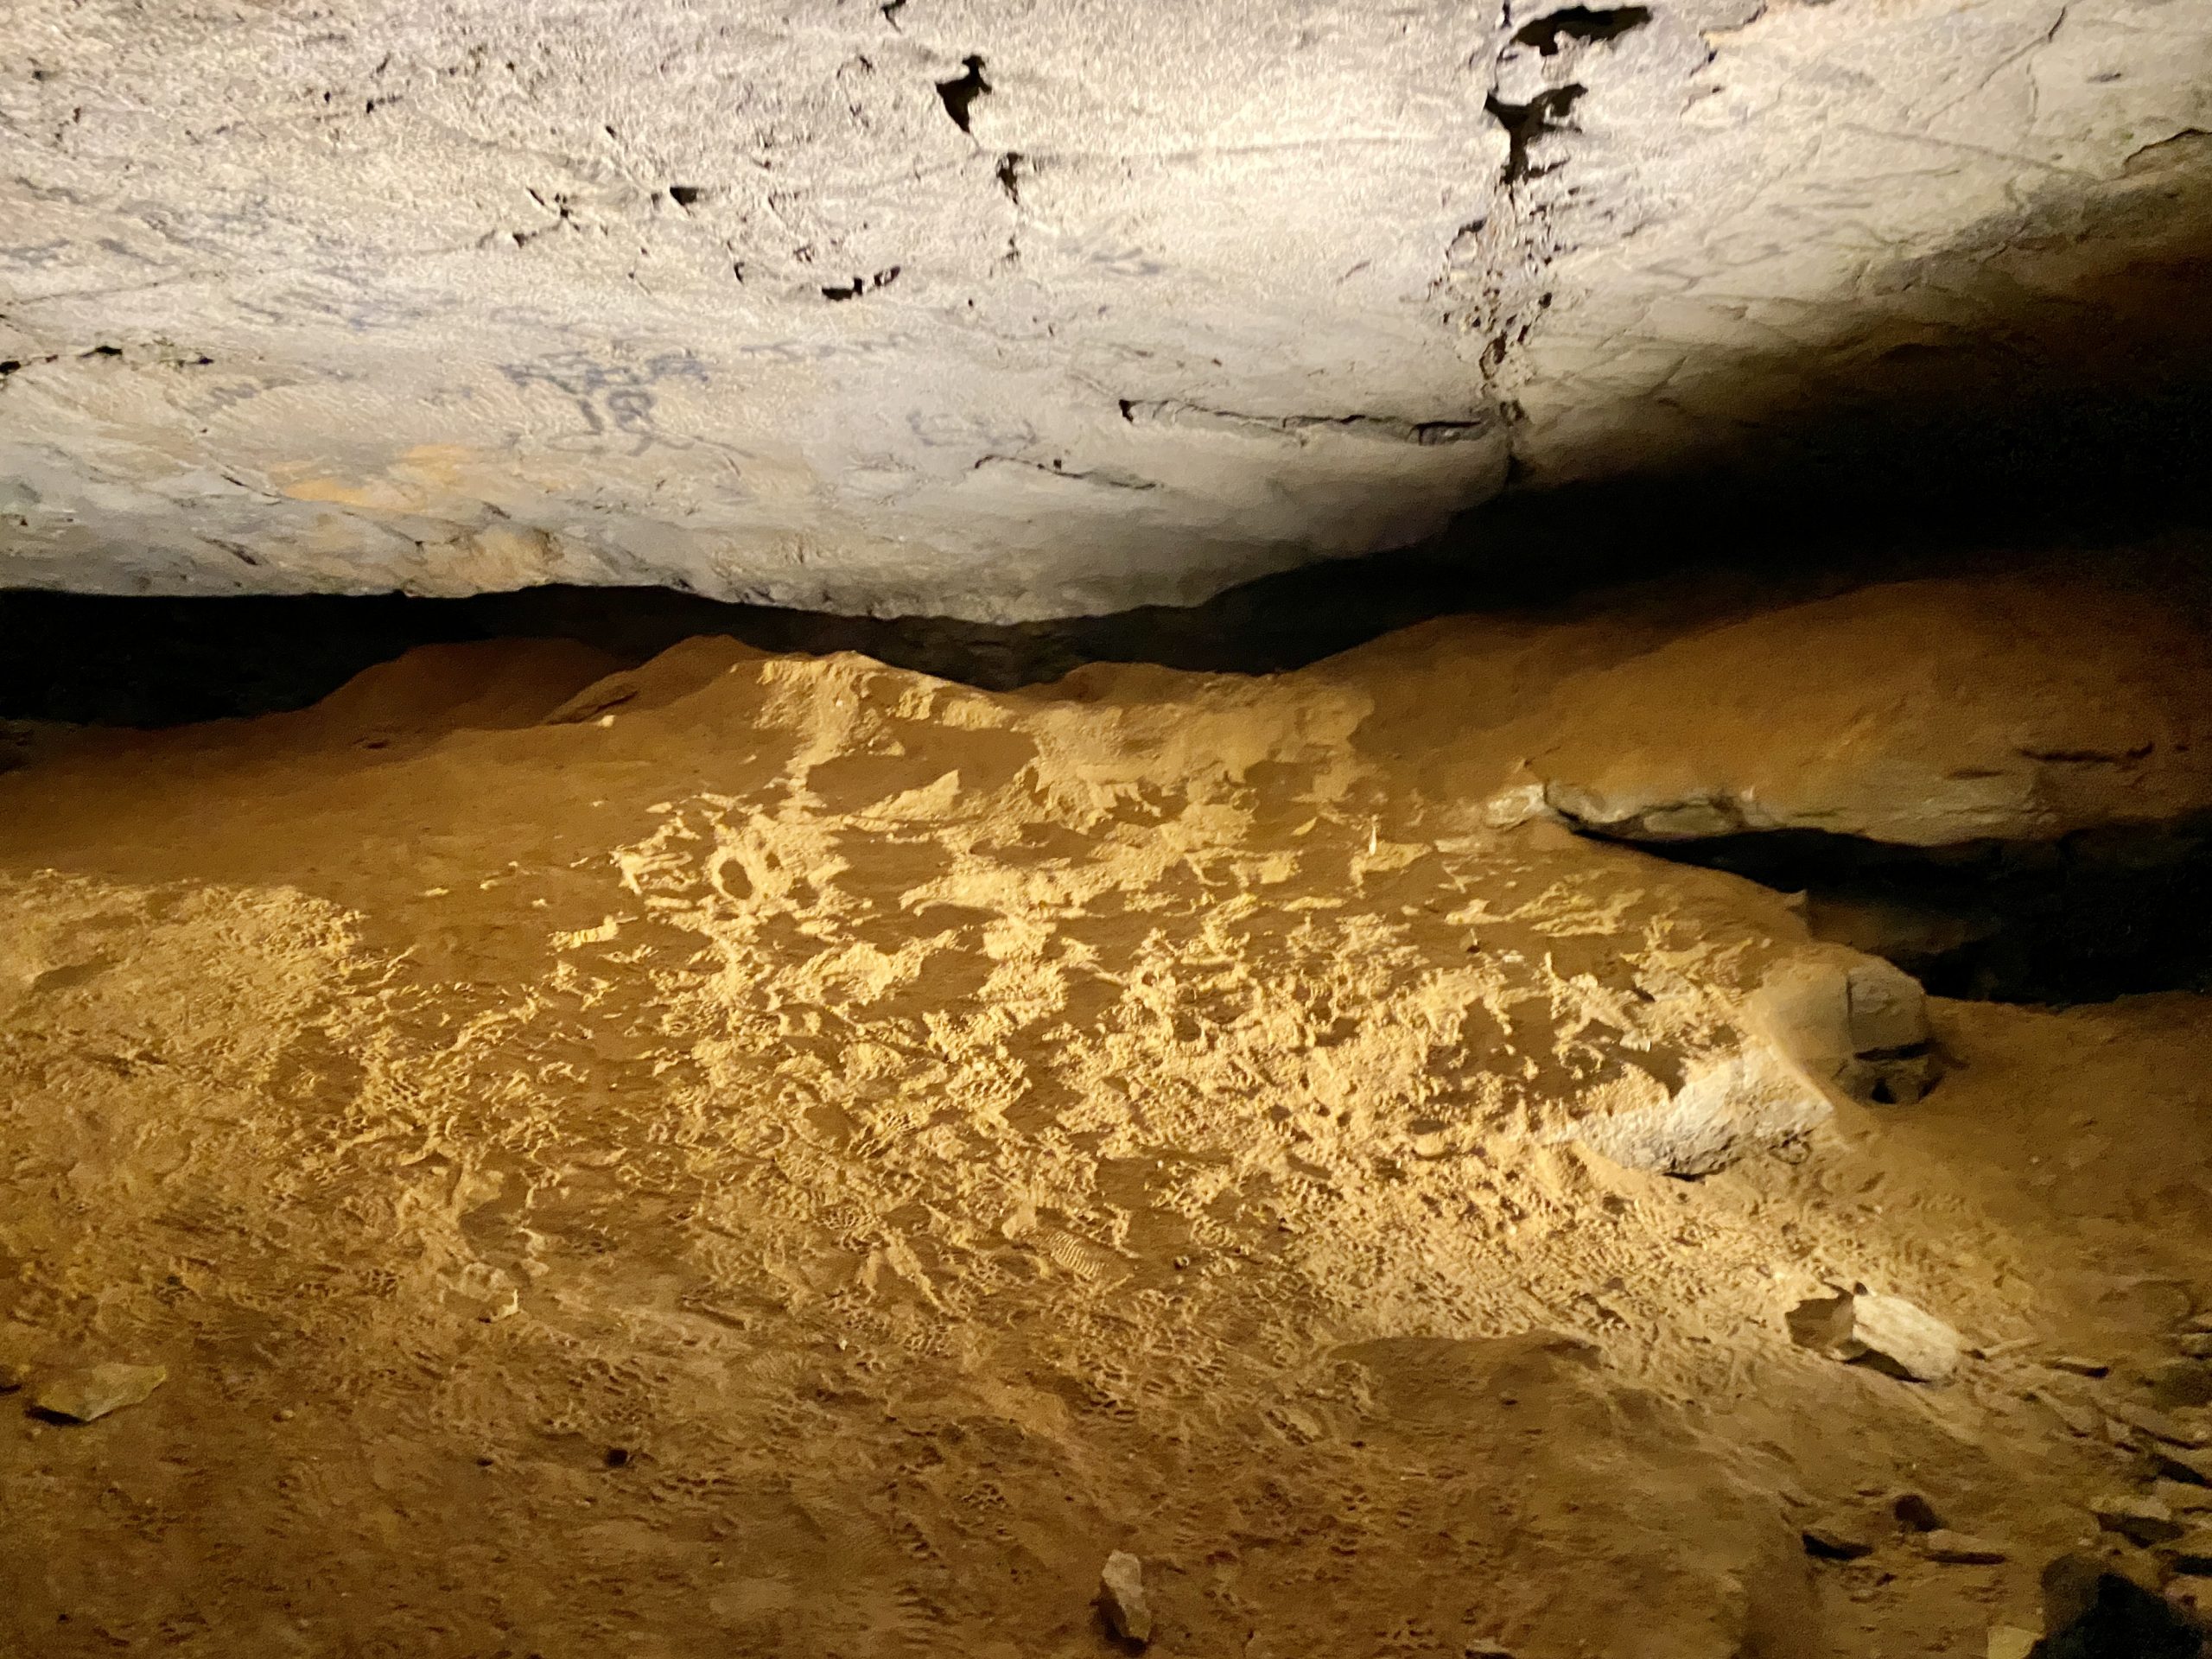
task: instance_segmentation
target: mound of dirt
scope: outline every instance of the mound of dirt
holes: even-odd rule
[[[1800,779],[1804,809],[1973,765],[1984,743],[2137,747],[2118,815],[2190,798],[2183,687],[2099,650],[2006,657],[1986,628],[1961,738],[1860,734],[1800,764],[1847,684],[1814,659],[1839,637],[1943,628],[2033,608],[2013,588],[1864,594],[1723,625],[1657,616],[1437,624],[1304,672],[1258,680],[1095,665],[1052,687],[987,694],[849,656],[803,660],[698,639],[634,670],[567,647],[440,647],[374,671],[312,711],[200,728],[54,739],[0,782],[0,1319],[22,1382],[108,1363],[164,1367],[165,1386],[91,1425],[4,1419],[0,1465],[15,1503],[0,1632],[37,1653],[1073,1655],[1113,1650],[1096,1598],[1111,1553],[1139,1556],[1159,1652],[1790,1657],[1980,1651],[1988,1625],[2034,1626],[2042,1560],[2100,1541],[2089,1500],[2152,1473],[2131,1426],[2192,1359],[2180,1327],[2212,1303],[2212,1146],[2201,998],[2152,997],[2060,1012],[1915,999],[1891,969],[1811,938],[1797,906],[1752,883],[1490,812],[1539,760],[1597,756],[1612,720],[1655,777]],[[1955,1381],[1929,1388],[1798,1348],[1790,1309],[1858,1284],[1927,1309],[1969,1345]],[[1937,1054],[1941,1080],[1916,1106],[1868,1108],[1844,1088],[1866,1055]],[[1715,664],[1789,659],[1805,666],[1769,733]],[[1988,1549],[1931,1553],[1892,1517],[1906,1489]],[[1882,696],[1921,709],[1954,698],[1935,671],[1900,670]],[[1864,1538],[1849,1560],[1808,1556],[1812,1526]],[[1694,768],[1666,745],[1710,730]]]

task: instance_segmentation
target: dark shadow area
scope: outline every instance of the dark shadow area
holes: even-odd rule
[[[1860,286],[1871,297],[1814,353],[1782,351],[1682,366],[1621,453],[1604,457],[1612,494],[1705,517],[1726,540],[1764,523],[1771,545],[1831,530],[1840,519],[1869,537],[1945,538],[1961,543],[2142,536],[2159,524],[2212,519],[2212,134],[2187,131],[2136,152],[2116,181],[2086,196],[2056,191],[1964,232],[1954,246],[1866,275]]]
[[[1560,616],[1615,604],[1649,604],[1656,584],[1680,593],[1716,587],[1777,605],[1821,597],[1875,582],[2039,568],[2088,569],[2212,613],[2212,518],[2145,507],[2099,532],[2046,517],[2034,534],[1997,514],[1974,536],[1959,522],[1877,525],[1826,510],[1787,509],[1744,489],[1707,500],[1688,485],[1596,486],[1506,497],[1470,516],[1448,536],[1413,550],[1316,564],[1242,585],[1196,607],[1145,607],[1103,616],[1000,626],[940,617],[860,618],[722,602],[658,588],[547,587],[461,599],[329,595],[190,598],[0,591],[0,718],[156,728],[307,707],[365,669],[423,645],[516,638],[575,639],[637,664],[694,635],[724,634],[765,651],[811,655],[845,652],[994,690],[1049,683],[1090,662],[1151,663],[1186,671],[1261,675],[1300,668],[1424,620],[1478,612]]]
[[[1750,582],[1778,602],[1879,580],[2015,566],[2018,549],[1912,537],[1870,547],[1857,536],[1805,528],[1778,565],[1771,526],[1721,530],[1670,492],[1618,488],[1505,499],[1478,513],[1449,541],[1402,552],[1318,564],[1243,585],[1195,607],[1145,607],[1109,615],[1003,626],[932,617],[875,619],[721,602],[663,588],[553,586],[461,599],[326,595],[188,598],[0,591],[0,718],[155,728],[307,707],[365,669],[420,645],[508,638],[570,638],[639,663],[690,636],[720,633],[776,653],[858,652],[895,665],[997,690],[1053,681],[1087,662],[1147,662],[1194,671],[1260,674],[1297,669],[1428,618],[1472,612],[1548,611],[1606,603],[1612,589],[1659,580]],[[2086,539],[2042,555],[2102,563],[2097,543]],[[1461,537],[1492,549],[1510,542],[1525,552],[1483,557],[1459,544]]]
[[[2207,1646],[2206,1632],[2193,1626],[2177,1606],[2094,1557],[2069,1552],[2051,1560],[2040,1575],[2047,1634],[2032,1647],[2028,1659],[2200,1659]]]
[[[1937,849],[1908,847],[1818,831],[1781,830],[1666,843],[1635,843],[1639,850],[1672,861],[1734,873],[1782,892],[1804,894],[1807,919],[1815,936],[1888,958],[1938,995],[2058,1006],[2165,990],[2212,991],[2212,821],[2083,833],[2046,842],[1984,842]]]

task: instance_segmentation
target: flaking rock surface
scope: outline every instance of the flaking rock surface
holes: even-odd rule
[[[1639,5],[1214,0],[911,0],[814,6],[606,0],[553,10],[499,0],[365,0],[150,9],[123,0],[7,0],[0,7],[0,583],[102,591],[469,591],[548,582],[648,583],[807,607],[1014,620],[1183,600],[1317,557],[1412,542],[1516,474],[1535,482],[1606,475],[1788,426],[1825,381],[1916,369],[1985,334],[2032,359],[2050,324],[2092,317],[2091,368],[2122,302],[2097,285],[2126,272],[2169,319],[2192,316],[2186,254],[2202,246],[2212,112],[2212,10],[2196,0],[1662,0]]]

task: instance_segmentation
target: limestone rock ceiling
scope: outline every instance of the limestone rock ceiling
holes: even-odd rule
[[[1268,569],[1413,541],[1506,483],[1605,476],[1788,422],[1823,377],[1911,359],[2031,312],[2094,306],[2098,279],[2185,252],[2212,146],[2212,4],[2204,0],[1868,0],[1475,5],[1462,0],[745,0],[703,8],[673,0],[273,0],[146,8],[124,0],[0,0],[0,584],[118,591],[472,591],[550,582],[656,583],[790,606],[1012,620],[1196,598]]]

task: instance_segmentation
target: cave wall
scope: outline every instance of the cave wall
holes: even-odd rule
[[[1699,0],[1618,7],[1224,0],[514,4],[509,0],[288,0],[147,9],[119,0],[8,0],[0,34],[0,585],[114,593],[485,592],[545,582],[664,584],[726,600],[1003,622],[1183,601],[1314,559],[1410,543],[1509,486],[1606,479],[1801,436],[1853,397],[1895,410],[2012,385],[1954,372],[1961,362],[2031,380],[2163,372],[2212,247],[2212,7],[2201,0],[1837,0],[1827,5]]]

